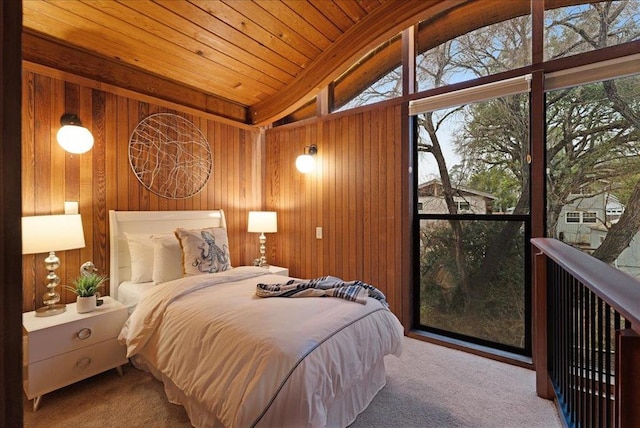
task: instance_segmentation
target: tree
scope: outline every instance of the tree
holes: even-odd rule
[[[511,174],[520,185],[519,193],[514,208],[514,214],[527,213],[529,204],[528,141],[528,102],[524,96],[513,96],[464,107],[464,119],[464,130],[456,138],[456,151],[463,156],[465,168],[471,171],[480,171],[494,168],[506,174]],[[472,32],[433,50],[433,53],[424,55],[421,71],[422,79],[426,76],[432,80],[435,86],[441,86],[445,77],[471,73],[477,77],[511,69],[523,65],[527,62],[530,30],[530,18],[517,18]],[[478,289],[493,275],[500,260],[504,244],[511,241],[520,228],[519,222],[507,222],[501,230],[488,245],[481,266],[471,278],[464,270],[463,287],[469,299],[473,289]],[[433,147],[431,151],[436,158],[445,194],[451,190],[449,175],[441,155],[440,144],[433,144],[439,140],[427,130]],[[454,237],[463,254],[463,239],[454,229]],[[427,126],[434,113],[425,113]],[[444,119],[454,117],[449,113]],[[464,266],[463,259],[458,264]],[[449,208],[451,214],[457,213]]]
[[[439,118],[432,112],[428,112],[417,118],[418,122],[419,134],[418,150],[432,154],[436,161],[443,189],[445,203],[450,214],[457,214],[457,208],[453,196],[453,188],[438,134],[441,125],[446,122],[447,118],[455,114],[457,110],[453,109],[445,113]],[[417,67],[423,77],[428,77],[433,80],[433,85],[440,86],[447,75],[447,69],[451,63],[451,43],[445,43],[433,50],[434,55],[427,61],[425,55]],[[467,271],[464,258],[463,230],[460,221],[450,218],[449,223],[452,230],[453,238],[452,242],[459,284],[465,296],[469,295],[469,285]]]
[[[613,263],[623,250],[627,248],[634,236],[640,229],[640,179],[636,184],[628,201],[626,209],[620,218],[618,222],[611,227],[605,239],[592,255],[608,263]],[[616,84],[614,81],[605,81],[603,85],[607,98],[612,102],[613,108],[631,125],[636,136],[640,131],[640,113],[634,109],[634,100],[636,105],[640,104],[640,95],[633,100],[625,100],[620,93]],[[638,162],[629,162],[637,167]],[[637,88],[635,84],[631,90]]]
[[[581,193],[583,197],[604,192],[626,192],[624,186],[629,184],[629,177],[635,177],[638,169],[640,118],[638,111],[640,96],[638,76],[626,79],[612,80],[556,92],[548,103],[550,110],[557,112],[552,118],[560,117],[547,134],[548,153],[555,176],[551,177],[547,186],[549,197],[549,222],[554,233],[561,207],[575,194]],[[555,12],[551,27],[557,36],[553,45],[552,55],[559,56],[596,49],[637,39],[640,35],[640,15],[638,2],[618,1],[607,1],[593,4],[589,8],[561,9]],[[640,196],[637,192],[640,182],[636,182],[624,213],[617,224],[613,225],[602,243],[592,255],[609,263],[613,262],[628,245],[640,228],[640,219],[635,214],[640,208]]]

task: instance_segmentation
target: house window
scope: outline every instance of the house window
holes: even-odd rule
[[[423,209],[423,204],[422,202],[418,202],[417,207],[418,211],[422,211]]]
[[[470,203],[466,201],[457,201],[457,208],[459,213],[466,212],[471,212],[470,205]]]
[[[597,223],[597,213],[593,211],[585,212],[574,211],[572,212],[566,212],[566,223]]]
[[[580,223],[580,212],[567,212],[566,215],[566,223]]]

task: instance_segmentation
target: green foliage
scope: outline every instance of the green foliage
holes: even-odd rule
[[[93,296],[108,278],[104,275],[100,275],[95,273],[91,273],[86,275],[84,274],[81,275],[72,280],[72,285],[66,286],[67,290],[72,291],[80,297],[88,297]]]
[[[507,170],[502,169],[496,166],[484,169],[476,172],[470,177],[468,187],[473,189],[492,194],[497,198],[493,205],[493,212],[506,212],[507,209],[515,207],[519,199],[521,186],[517,179]]]
[[[524,233],[522,228],[510,242],[505,242],[501,249],[501,262],[491,278],[483,278],[472,285],[469,296],[465,296],[460,286],[455,264],[454,247],[451,237],[452,232],[447,222],[441,221],[430,221],[421,227],[420,281],[421,323],[433,327],[517,347],[524,346],[525,324],[524,314],[525,310],[524,293],[525,288]],[[487,248],[494,237],[498,235],[506,223],[489,221],[463,221],[464,260],[467,271],[472,276],[480,270]]]

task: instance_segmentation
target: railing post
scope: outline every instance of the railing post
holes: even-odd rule
[[[533,333],[533,361],[536,373],[536,392],[539,397],[547,399],[553,399],[555,395],[549,378],[548,369],[548,352],[547,329],[547,258],[545,254],[541,252],[537,252],[534,246],[534,275],[533,298],[533,312],[534,316]]]
[[[640,427],[640,335],[631,329],[616,331],[616,382],[615,398],[617,406],[616,413],[617,420],[616,426],[623,428]]]

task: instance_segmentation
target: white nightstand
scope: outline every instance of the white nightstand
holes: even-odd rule
[[[108,296],[102,298],[104,303],[91,313],[77,314],[75,303],[67,305],[66,312],[51,317],[36,317],[34,312],[23,313],[24,361],[23,386],[27,399],[34,399],[34,412],[39,406],[42,395],[105,371],[115,367],[122,376],[121,365],[127,363],[126,348],[116,340],[128,316],[127,307]]]
[[[288,268],[281,267],[275,266],[270,265],[268,269],[270,273],[278,275],[287,276],[289,276],[289,272]]]

